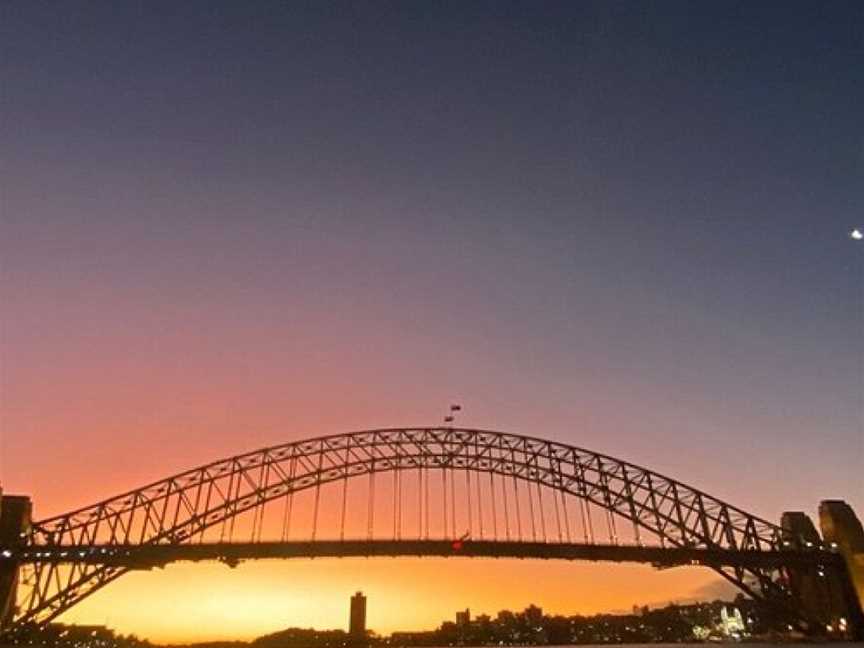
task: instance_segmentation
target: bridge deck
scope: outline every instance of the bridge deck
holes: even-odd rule
[[[671,567],[684,565],[731,566],[770,568],[785,566],[827,566],[842,560],[839,554],[819,549],[770,551],[739,550],[600,544],[467,540],[331,540],[237,543],[114,545],[34,547],[0,552],[0,562],[35,563],[84,563],[114,565],[135,569],[148,569],[179,561],[221,560],[232,566],[243,560],[300,558],[402,556],[475,557],[575,560],[650,563],[657,567]]]

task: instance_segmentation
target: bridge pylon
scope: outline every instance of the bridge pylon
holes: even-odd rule
[[[32,509],[30,498],[26,496],[3,495],[0,491],[0,547],[14,547],[22,544],[22,536],[29,531]],[[19,567],[16,562],[0,561],[0,630],[11,625],[16,611],[16,600],[19,576]]]
[[[810,634],[819,635],[827,634],[840,637],[848,634],[849,620],[853,617],[857,603],[849,595],[848,588],[842,585],[847,579],[843,564],[835,561],[827,564],[802,564],[788,567],[785,574],[792,597],[807,623],[807,630]],[[781,518],[784,547],[802,551],[809,551],[822,547],[823,541],[810,517],[802,511],[784,512]]]
[[[252,557],[312,557],[326,553],[366,555],[474,555],[651,562],[656,565],[699,564],[713,570],[766,608],[766,622],[781,628],[797,626],[814,635],[861,636],[860,592],[864,589],[864,574],[858,566],[864,547],[864,533],[851,510],[826,503],[822,521],[828,545],[804,514],[788,514],[784,528],[670,477],[605,454],[533,436],[450,427],[369,429],[293,441],[210,462],[52,518],[30,521],[29,498],[4,497],[0,533],[0,619],[12,624],[3,631],[45,626],[84,599],[129,571],[183,559],[221,559],[227,562]],[[353,542],[345,532],[346,511],[354,493],[366,499],[365,541]],[[299,530],[291,521],[295,495],[311,506],[311,524]],[[392,485],[392,507],[384,497],[385,514],[392,513],[392,533],[388,518],[381,524],[381,489],[375,491],[375,477]],[[333,507],[329,530],[318,532],[321,496]],[[466,527],[480,537],[465,543],[452,541]],[[416,514],[403,515],[403,501],[417,502]]]
[[[837,583],[837,587],[842,587],[845,598],[848,602],[849,616],[832,619],[833,626],[843,631],[847,626],[856,639],[864,639],[864,528],[852,508],[844,500],[823,500],[819,507],[820,524],[824,541],[830,549],[838,552],[843,556],[846,568]]]

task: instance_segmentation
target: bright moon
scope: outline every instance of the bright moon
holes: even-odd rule
[[[850,237],[855,240],[860,240],[864,239],[864,233],[860,230],[856,228],[856,229],[851,230]]]

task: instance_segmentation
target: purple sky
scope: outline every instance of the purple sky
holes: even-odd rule
[[[549,437],[619,456],[679,478],[772,520],[788,508],[814,512],[820,498],[845,498],[864,514],[864,311],[864,247],[847,238],[850,228],[863,225],[864,7],[860,2],[821,3],[470,3],[321,5],[317,3],[6,3],[0,10],[2,100],[0,230],[2,377],[0,476],[5,489],[33,494],[39,518],[223,455],[296,438],[374,426],[436,424],[452,398],[466,406],[462,424]]]

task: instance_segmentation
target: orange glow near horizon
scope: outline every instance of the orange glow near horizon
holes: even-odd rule
[[[707,569],[680,568],[658,572],[647,566],[630,566],[601,563],[568,563],[552,561],[443,558],[358,559],[354,558],[247,562],[234,569],[215,563],[177,563],[162,570],[129,573],[64,614],[60,622],[106,624],[122,633],[134,633],[154,641],[172,643],[214,640],[248,639],[289,627],[347,628],[349,596],[360,589],[368,596],[368,627],[381,634],[402,630],[432,629],[452,618],[456,610],[469,607],[473,613],[493,614],[502,609],[520,610],[533,602],[551,614],[588,614],[616,610],[630,610],[633,604],[661,605],[670,601],[712,597],[731,592]]]

